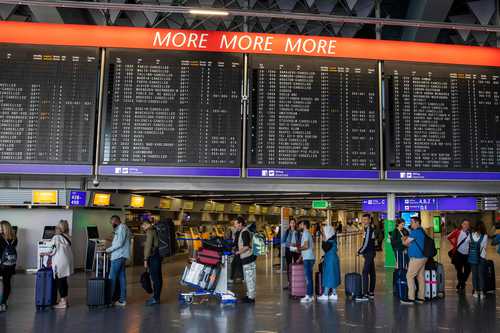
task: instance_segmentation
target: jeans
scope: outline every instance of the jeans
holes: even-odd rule
[[[418,292],[419,299],[424,300],[425,296],[425,265],[427,261],[427,258],[410,258],[410,260],[406,277],[407,277],[408,293],[408,299],[414,301],[415,299],[415,292],[416,288],[415,281],[415,277],[417,277],[419,287]]]
[[[364,255],[364,265],[362,274],[363,282],[363,294],[365,295],[369,293],[373,293],[375,289],[376,281],[376,275],[374,259],[375,257],[375,253],[369,253]]]
[[[153,283],[153,298],[159,302],[163,283],[162,274],[162,260],[157,250],[156,253],[149,258],[149,270],[151,279]]]
[[[470,265],[472,272],[472,280],[473,288],[475,292],[480,292],[484,291],[485,287],[485,276],[484,271],[485,267],[483,258],[482,260],[481,258],[478,264],[470,264]]]
[[[127,292],[126,287],[126,273],[125,268],[126,258],[118,258],[120,259],[112,260],[111,262],[110,277],[112,294],[114,295],[116,287],[116,283],[118,280],[120,289],[120,293],[119,302],[126,302],[126,296]]]
[[[67,277],[63,277],[65,278],[56,278],[55,281],[56,286],[58,290],[59,294],[61,298],[66,298],[68,295],[68,284]]]
[[[313,271],[315,260],[304,260],[303,263],[307,289],[307,295],[312,297],[314,295],[313,276]]]
[[[0,304],[5,305],[7,304],[7,301],[11,292],[11,280],[13,273],[6,269],[1,271],[1,275],[3,279],[3,294],[0,300]]]
[[[466,283],[471,272],[471,266],[468,262],[468,256],[461,253],[457,251],[455,255],[455,267],[457,274],[458,287],[462,289],[465,289],[466,285]]]
[[[244,279],[247,291],[247,297],[254,300],[256,296],[256,263],[255,261],[249,264],[243,265],[243,269]]]

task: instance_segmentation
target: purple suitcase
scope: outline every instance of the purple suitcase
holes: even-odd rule
[[[304,268],[303,264],[291,264],[291,277],[290,296],[295,298],[304,297],[306,294],[306,284],[305,277]]]

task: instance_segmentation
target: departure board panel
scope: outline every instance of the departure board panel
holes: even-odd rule
[[[0,173],[90,174],[94,150],[93,145],[95,121],[99,62],[98,49],[8,45],[3,43],[0,47]]]
[[[388,155],[389,159],[388,169],[397,170],[388,174],[390,178],[405,179],[433,179],[437,178],[466,179],[468,175],[459,171],[477,172],[470,179],[484,178],[488,180],[495,176],[486,172],[500,171],[500,68],[407,63],[385,62],[384,71],[388,85],[388,104],[390,111],[389,135],[390,139]],[[440,171],[448,172],[443,175]]]
[[[242,56],[237,54],[197,52],[135,50],[111,49],[107,55],[107,96],[105,115],[101,173],[119,175],[192,176],[240,176],[241,139],[242,131],[241,118]]]
[[[251,56],[250,66],[251,86],[251,106],[249,118],[248,161],[249,166],[248,175],[254,177],[339,178],[378,178],[379,154],[378,78],[377,63],[373,61],[363,61],[344,59],[294,57],[289,56]]]

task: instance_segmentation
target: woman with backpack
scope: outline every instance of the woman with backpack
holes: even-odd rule
[[[52,238],[53,246],[52,251],[47,254],[52,260],[52,266],[54,274],[55,284],[60,296],[60,302],[53,307],[56,309],[65,309],[69,306],[67,298],[68,296],[68,277],[73,274],[74,270],[73,265],[73,255],[71,247],[71,240],[69,234],[69,226],[67,220],[61,220],[56,227],[56,235]]]
[[[11,225],[8,221],[0,221],[0,272],[3,282],[3,294],[1,295],[0,306],[0,312],[4,312],[7,311],[7,301],[11,291],[11,277],[15,274],[17,258],[17,252],[16,248],[17,244],[17,240],[16,235]]]
[[[481,220],[472,227],[472,233],[470,237],[468,261],[471,267],[473,287],[473,297],[480,299],[485,297],[485,275],[486,251],[487,243],[488,239],[485,227]]]

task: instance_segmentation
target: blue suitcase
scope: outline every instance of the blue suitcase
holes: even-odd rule
[[[53,270],[50,268],[41,266],[43,267],[36,272],[35,298],[35,305],[38,310],[53,306],[56,302],[56,291],[55,282],[53,276]]]
[[[394,287],[395,295],[401,300],[406,300],[408,297],[408,286],[406,277],[407,271],[408,270],[400,269],[396,269],[393,276],[395,289]]]

